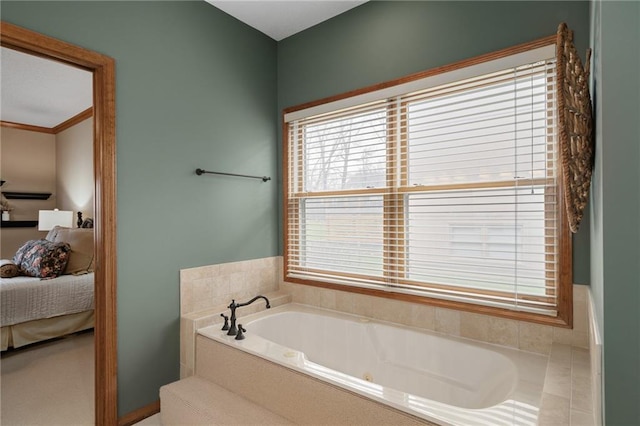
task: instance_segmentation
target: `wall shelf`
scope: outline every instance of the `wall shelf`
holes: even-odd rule
[[[37,220],[18,220],[16,221],[0,221],[0,228],[28,228],[35,227],[39,224]]]
[[[51,195],[51,193],[26,192],[17,192],[3,191],[2,193],[6,199],[19,199],[42,200],[48,200]]]

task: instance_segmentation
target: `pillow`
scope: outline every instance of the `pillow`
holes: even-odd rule
[[[70,246],[65,243],[58,243],[45,240],[30,240],[25,243],[17,252],[13,260],[15,264],[19,267],[22,274],[29,276],[43,278],[54,278],[60,275],[64,270],[67,264],[70,250]]]
[[[0,278],[12,278],[19,275],[19,269],[17,265],[10,260],[2,259],[0,262]]]
[[[56,237],[58,233],[61,229],[66,229],[58,225],[56,225],[50,230],[45,238],[47,240],[53,242],[55,242]]]
[[[59,243],[67,243],[70,247],[69,259],[63,273],[66,274],[83,274],[93,271],[94,265],[94,246],[93,229],[71,228],[56,227],[58,228],[54,238],[54,242]]]

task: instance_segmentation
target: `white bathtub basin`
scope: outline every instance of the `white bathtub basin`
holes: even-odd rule
[[[384,322],[296,304],[291,304],[238,319],[247,330],[245,340],[238,341],[215,326],[199,330],[200,334],[337,385],[422,418],[442,424],[532,425],[536,424],[546,365],[546,357],[492,345],[484,344]]]

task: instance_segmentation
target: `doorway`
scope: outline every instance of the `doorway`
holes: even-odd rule
[[[0,25],[0,45],[26,53],[58,61],[93,72],[94,125],[93,156],[95,184],[94,191],[95,203],[94,209],[95,222],[94,227],[95,286],[95,421],[96,425],[114,425],[118,424],[117,407],[117,350],[116,327],[116,204],[115,107],[115,61],[109,57],[2,21]]]

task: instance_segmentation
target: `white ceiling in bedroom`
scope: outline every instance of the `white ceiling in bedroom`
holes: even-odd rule
[[[73,67],[59,62],[46,59],[2,47],[0,57],[0,120],[11,122],[51,128],[60,124],[91,107],[93,103],[92,72]]]

